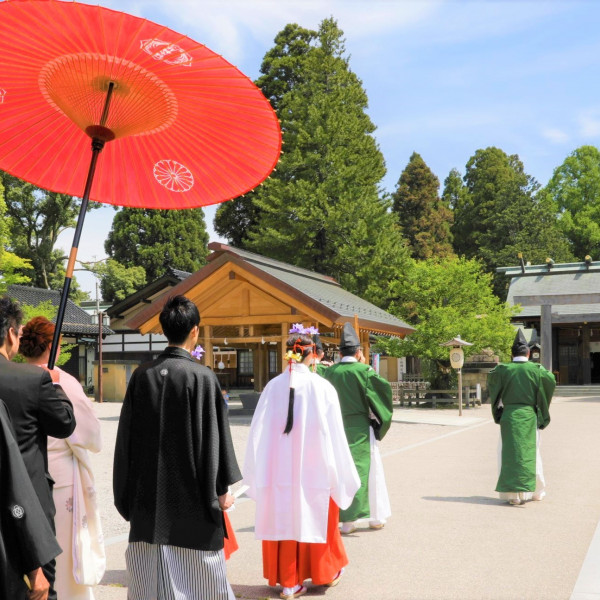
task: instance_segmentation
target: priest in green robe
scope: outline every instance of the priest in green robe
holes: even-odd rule
[[[323,370],[323,376],[332,383],[338,393],[345,430],[351,453],[361,480],[361,486],[349,508],[340,511],[341,531],[346,534],[354,532],[358,520],[369,519],[369,526],[373,529],[381,529],[391,513],[381,458],[378,447],[378,440],[382,440],[390,427],[393,411],[391,386],[384,378],[380,376],[364,361],[358,336],[351,324],[346,323],[343,329],[340,344],[341,361]]]
[[[529,362],[529,347],[521,329],[519,329],[512,347],[512,362],[498,365],[488,374],[488,388],[494,421],[500,425],[501,442],[500,453],[500,472],[496,489],[500,494],[500,498],[518,506],[528,500],[542,500],[545,495],[545,483],[540,452],[540,431],[550,423],[549,407],[556,383],[554,375],[540,364]]]

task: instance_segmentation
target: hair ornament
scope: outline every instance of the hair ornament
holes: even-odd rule
[[[191,352],[191,356],[198,360],[202,360],[202,356],[205,352],[205,351],[201,345],[199,345]]]
[[[300,362],[302,359],[302,355],[299,353],[292,351],[294,350],[289,350],[284,358],[289,361],[296,360],[294,361]]]
[[[318,335],[319,331],[317,327],[312,326],[304,327],[302,323],[295,323],[289,331],[289,334],[293,334],[298,333],[296,334],[314,335]]]

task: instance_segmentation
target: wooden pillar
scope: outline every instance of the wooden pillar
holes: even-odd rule
[[[289,336],[289,328],[290,330],[289,323],[281,323],[281,337],[279,345],[280,345],[280,349],[282,362],[282,372],[287,365],[287,361],[286,361],[285,357],[287,350],[286,343]]]
[[[370,360],[370,350],[369,333],[363,331],[360,337],[362,338],[361,341],[363,348],[363,352],[368,364],[369,364]]]
[[[268,381],[268,345],[260,343],[257,343],[262,359],[261,360],[261,384],[260,391],[262,391],[266,385]]]
[[[582,369],[582,376],[581,383],[584,385],[591,385],[591,372],[590,349],[590,327],[588,323],[584,323],[582,329],[582,337],[580,347],[580,362]]]
[[[203,356],[205,366],[208,366],[212,369],[214,369],[213,351],[212,336],[212,326],[205,325],[203,328],[203,336],[204,338],[203,345],[205,352]]]
[[[261,366],[260,353],[260,349],[258,344],[253,344],[252,351],[252,368],[254,383],[254,392],[260,392],[260,376],[261,372],[260,368]]]
[[[540,327],[541,331],[540,335],[541,355],[541,365],[552,372],[552,365],[553,361],[552,352],[552,319],[551,315],[552,307],[551,305],[541,305],[541,320]]]

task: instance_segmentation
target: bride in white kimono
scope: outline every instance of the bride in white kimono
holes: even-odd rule
[[[105,555],[101,525],[97,507],[94,479],[88,452],[99,452],[101,448],[100,424],[93,411],[92,403],[86,396],[82,387],[74,377],[55,366],[59,374],[59,384],[72,402],[76,421],[76,429],[68,439],[48,438],[48,455],[49,471],[55,482],[53,493],[56,510],[55,523],[57,540],[64,552],[56,558],[56,574],[55,589],[59,599],[72,600],[94,600],[93,586],[99,583],[105,571]],[[28,363],[43,367],[47,365],[55,325],[43,317],[35,317],[24,326],[20,344],[20,352]]]

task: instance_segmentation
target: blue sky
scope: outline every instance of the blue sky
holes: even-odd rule
[[[375,136],[386,161],[387,174],[381,185],[391,193],[412,152],[419,152],[441,183],[453,167],[464,173],[465,164],[477,149],[495,145],[510,154],[519,154],[527,172],[544,185],[555,170],[574,149],[585,144],[597,145],[600,134],[600,2],[593,0],[236,0],[101,0],[102,5],[154,20],[201,42],[218,52],[254,80],[258,75],[261,61],[276,35],[287,23],[294,22],[308,28],[316,28],[322,19],[333,15],[344,32],[352,70],[360,77],[369,97],[369,114],[377,128]],[[104,258],[103,242],[111,226],[114,209],[106,207],[89,214],[78,257],[88,260]],[[94,295],[94,277],[77,272],[77,280]],[[217,240],[212,228],[215,207],[206,209],[207,226],[212,240]],[[71,230],[61,236],[61,246],[71,247]]]

